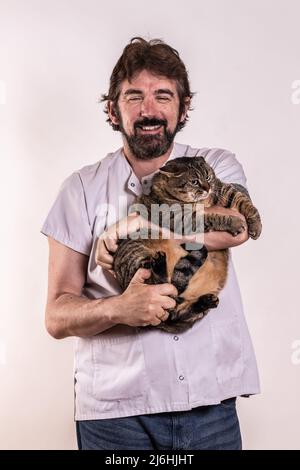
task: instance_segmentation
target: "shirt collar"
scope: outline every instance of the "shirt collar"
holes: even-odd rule
[[[133,171],[131,167],[124,154],[123,150],[121,150],[123,158],[127,167],[128,167],[130,173],[129,177],[127,181],[127,189],[131,192],[138,196],[139,196],[143,193],[145,194],[149,194],[151,189],[152,181],[153,176],[159,171],[159,169],[148,175],[141,178],[141,183]],[[185,154],[187,146],[174,142],[172,150],[167,160],[164,164],[176,158]]]

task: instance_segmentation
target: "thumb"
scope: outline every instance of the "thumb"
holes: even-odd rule
[[[151,275],[151,270],[143,268],[139,268],[134,275],[130,282],[131,286],[133,284],[143,284],[145,280],[149,278]]]

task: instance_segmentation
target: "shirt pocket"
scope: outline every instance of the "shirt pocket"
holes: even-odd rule
[[[109,334],[102,333],[96,336],[93,341],[93,360],[94,366],[93,389],[93,394],[98,401],[112,402],[123,401],[146,396],[147,390],[147,382],[143,349],[142,340],[136,328],[128,328],[132,331],[128,334],[116,332]]]
[[[211,326],[213,345],[216,363],[216,370],[217,382],[222,383],[226,382],[229,380],[240,377],[242,375],[244,367],[242,352],[242,341],[240,328],[238,318],[234,321],[224,322],[214,322]]]

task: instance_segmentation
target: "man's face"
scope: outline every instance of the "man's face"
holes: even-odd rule
[[[150,160],[165,154],[170,147],[178,130],[177,127],[180,121],[184,120],[186,112],[179,117],[179,99],[175,81],[164,77],[157,76],[145,70],[143,70],[133,77],[130,83],[126,80],[122,83],[119,98],[117,105],[117,109],[112,109],[112,103],[109,103],[109,116],[114,124],[118,124],[128,146],[135,157],[142,160]]]

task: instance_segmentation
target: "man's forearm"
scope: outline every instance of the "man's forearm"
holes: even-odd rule
[[[211,232],[204,233],[204,243],[209,252],[210,251],[219,250],[234,247],[240,245],[247,241],[249,237],[247,229],[244,232],[234,237],[230,234],[226,232],[219,232],[215,231]]]
[[[234,237],[230,233],[223,231],[217,231],[205,232],[203,236],[203,242],[208,250],[209,251],[219,250],[234,247],[242,244],[246,242],[249,238],[248,231],[246,227],[246,230],[238,235]],[[209,208],[205,208],[205,213],[214,213],[218,214],[227,215],[237,216],[245,220],[243,216],[235,209],[231,209],[225,208],[218,206],[213,206]]]
[[[67,293],[61,295],[55,300],[48,302],[46,313],[46,326],[49,333],[58,340],[70,336],[77,336],[86,337],[98,334],[116,325],[111,319],[116,309],[119,309],[119,300],[120,296],[115,296],[107,298],[93,300]]]

